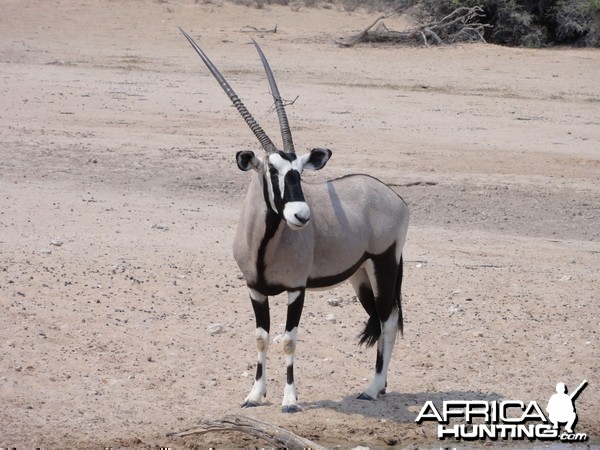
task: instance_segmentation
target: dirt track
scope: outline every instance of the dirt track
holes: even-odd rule
[[[373,16],[327,9],[245,8],[240,6],[146,1],[73,3],[62,0],[51,2],[3,1],[0,32],[0,447],[222,447],[262,445],[235,433],[167,440],[165,433],[193,425],[196,419],[243,413],[276,424],[327,446],[436,445],[434,425],[416,425],[413,418],[427,399],[517,399],[545,404],[559,380],[574,388],[584,377],[591,383],[577,401],[578,430],[600,439],[600,203],[600,53],[596,50],[527,50],[473,44],[441,48],[337,47],[332,39],[361,30]],[[253,137],[177,29],[179,25],[193,35],[216,62],[272,138],[279,138],[261,65],[248,38],[257,37],[268,56],[285,98],[299,98],[288,111],[298,149],[327,146],[334,154],[326,169],[307,178],[317,180],[364,171],[392,185],[411,207],[404,285],[405,336],[397,344],[390,371],[388,395],[374,403],[354,399],[372,376],[375,354],[355,344],[365,316],[348,285],[308,295],[299,338],[296,369],[302,413],[287,416],[278,412],[286,373],[279,345],[272,345],[269,362],[269,392],[267,405],[245,411],[238,407],[252,385],[255,357],[253,312],[230,249],[248,175],[238,171],[233,158],[239,148],[259,149]],[[284,297],[272,299],[273,336],[283,331]],[[272,28],[277,23],[277,34],[245,33],[242,27]],[[224,333],[209,335],[207,326],[222,324]],[[336,324],[324,319],[334,313]]]

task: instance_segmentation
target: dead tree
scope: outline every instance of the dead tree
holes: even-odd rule
[[[346,47],[351,47],[359,43],[417,43],[422,42],[428,47],[432,44],[442,45],[440,44],[480,40],[485,42],[483,34],[485,29],[491,25],[482,23],[478,20],[484,16],[482,7],[477,6],[473,7],[460,7],[441,19],[403,31],[390,30],[382,21],[396,13],[381,16],[361,32],[353,37],[336,41],[337,44]]]

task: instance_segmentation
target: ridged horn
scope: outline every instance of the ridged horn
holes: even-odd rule
[[[292,136],[283,102],[281,97],[273,74],[269,64],[262,50],[256,41],[252,37],[252,40],[257,50],[260,57],[267,76],[272,96],[273,96],[278,117],[283,141],[283,150],[287,153],[295,153]]]
[[[195,50],[232,102],[261,144],[264,149],[268,154],[277,152],[277,148],[244,105],[240,99],[223,76],[209,58],[190,36],[180,27],[178,28]]]

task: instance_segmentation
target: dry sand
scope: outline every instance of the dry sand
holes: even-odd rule
[[[214,419],[238,413],[279,425],[328,447],[437,445],[434,424],[415,425],[415,415],[427,399],[516,399],[546,403],[558,381],[573,388],[586,377],[590,384],[577,401],[578,427],[597,443],[600,436],[600,204],[600,51],[581,49],[527,50],[476,44],[427,49],[382,46],[336,47],[333,39],[359,31],[373,20],[373,13],[282,7],[249,8],[228,4],[134,1],[46,2],[2,1],[0,28],[0,447],[47,448],[261,446],[262,442],[234,433],[175,439],[165,438],[167,432],[192,426],[199,418]],[[273,140],[279,138],[265,76],[249,37],[257,37],[270,60],[285,98],[299,98],[288,110],[298,150],[327,145],[334,155],[326,168],[308,179],[319,180],[365,171],[391,185],[410,205],[412,216],[405,251],[404,311],[406,336],[398,341],[389,374],[388,395],[374,403],[354,400],[373,375],[374,351],[358,347],[356,337],[366,317],[349,285],[308,294],[299,337],[296,371],[302,413],[287,416],[279,412],[286,371],[280,345],[271,346],[267,405],[242,411],[239,406],[252,384],[255,355],[253,312],[231,251],[233,235],[249,175],[238,171],[233,158],[237,149],[259,149],[254,138],[176,27],[189,31],[218,64]],[[272,298],[273,337],[282,332],[286,298]],[[245,27],[278,28],[276,34],[243,32]],[[222,324],[222,334],[207,333],[211,324]]]

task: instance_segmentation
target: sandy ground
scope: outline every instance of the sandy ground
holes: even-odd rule
[[[261,446],[262,442],[234,433],[172,439],[164,434],[229,414],[243,414],[273,423],[327,446],[436,446],[435,425],[413,423],[426,400],[463,399],[516,399],[546,403],[559,380],[573,388],[585,378],[591,383],[577,401],[578,431],[587,433],[596,444],[600,435],[600,203],[600,51],[576,49],[526,50],[476,44],[441,48],[337,47],[333,40],[360,30],[373,20],[373,14],[332,9],[252,8],[223,4],[136,1],[44,2],[5,0],[0,17],[0,447],[44,448]],[[270,60],[285,98],[299,98],[288,110],[298,150],[327,145],[334,153],[326,169],[306,178],[318,180],[364,171],[390,184],[410,205],[412,216],[405,251],[404,311],[406,336],[398,341],[389,374],[388,395],[374,403],[354,400],[373,375],[374,351],[358,347],[356,337],[366,317],[349,285],[308,294],[300,332],[296,368],[301,414],[280,414],[286,367],[278,344],[272,346],[269,361],[269,392],[265,406],[242,411],[239,406],[252,384],[255,357],[254,318],[245,287],[230,248],[249,175],[238,171],[233,158],[236,150],[260,147],[176,27],[189,31],[218,64],[273,140],[279,138],[266,81],[249,37],[258,37]],[[283,331],[286,298],[272,299],[273,338]],[[246,33],[244,26],[278,29],[276,34]],[[213,323],[223,326],[220,335],[206,331]]]

